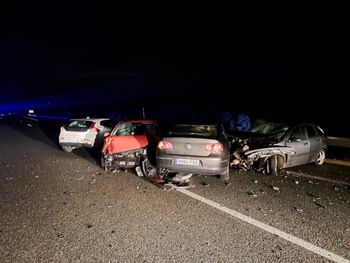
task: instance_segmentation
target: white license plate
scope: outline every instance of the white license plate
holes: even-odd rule
[[[68,137],[66,141],[69,142],[80,142],[80,139],[79,138],[75,138],[69,137],[69,139]]]
[[[182,159],[181,159],[176,159],[175,162],[175,164],[180,165],[189,165],[198,166],[199,164],[199,160]]]

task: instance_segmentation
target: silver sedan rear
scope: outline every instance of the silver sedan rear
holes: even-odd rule
[[[158,144],[156,159],[158,169],[176,173],[189,174],[218,175],[223,180],[229,180],[230,156],[230,142],[222,124],[176,124],[170,129]]]

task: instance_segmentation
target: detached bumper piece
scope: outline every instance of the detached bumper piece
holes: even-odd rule
[[[187,189],[191,187],[189,180],[192,174],[188,174],[184,175],[178,173],[169,175],[171,174],[166,170],[159,169],[155,166],[146,158],[142,162],[141,166],[136,167],[136,172],[139,177],[144,176],[151,182],[162,186],[162,189],[166,190]]]

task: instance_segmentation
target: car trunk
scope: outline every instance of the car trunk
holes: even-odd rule
[[[187,138],[175,137],[177,138],[164,138],[164,140],[171,142],[174,146],[174,148],[170,150],[166,150],[166,153],[170,155],[187,155],[203,157],[208,156],[212,154],[212,151],[207,150],[206,146],[211,144],[218,143],[218,141],[216,140],[212,140],[197,138],[190,138],[190,140]]]

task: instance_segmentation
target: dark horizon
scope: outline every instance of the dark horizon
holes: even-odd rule
[[[346,111],[346,98],[344,91],[348,86],[349,58],[346,17],[338,10],[333,14],[331,6],[324,10],[291,8],[271,9],[267,6],[255,7],[194,4],[181,5],[146,3],[135,6],[127,4],[106,6],[87,1],[82,4],[72,4],[68,7],[43,2],[39,8],[29,3],[18,6],[8,6],[3,9],[1,37],[3,41],[0,45],[0,85],[2,92],[0,99],[0,110],[6,110],[10,107],[27,107],[38,102],[40,108],[60,104],[65,107],[78,107],[93,109],[95,105],[106,105],[107,109],[136,105],[161,111],[179,107],[208,108],[253,114],[272,115],[289,118],[311,119],[329,125],[337,125],[336,118]]]

